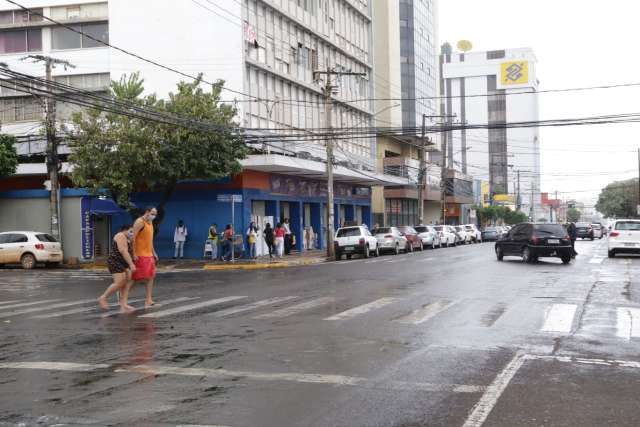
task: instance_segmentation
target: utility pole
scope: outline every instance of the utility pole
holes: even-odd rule
[[[521,205],[520,186],[520,170],[518,170],[516,171],[517,175],[517,180],[516,199],[516,211],[518,211],[518,213],[521,209]]]
[[[56,135],[56,102],[53,97],[49,96],[43,99],[45,136],[47,141],[46,158],[47,172],[49,180],[50,200],[50,234],[62,243],[60,219],[60,194],[59,173],[61,167],[58,152],[58,141]],[[65,69],[70,68],[76,68],[70,62],[43,55],[30,55],[21,59],[24,60],[31,60],[35,63],[44,63],[45,67],[45,78],[47,82],[53,82],[52,69],[57,65],[62,65]]]
[[[638,148],[638,200],[636,216],[640,216],[640,148]]]
[[[426,135],[426,115],[422,114],[422,126],[421,141],[419,149],[419,162],[418,185],[418,219],[419,225],[422,225],[424,222],[424,206],[423,197],[425,186],[425,170],[426,166],[425,157],[425,147],[426,143],[425,139]]]
[[[328,67],[326,71],[314,71],[315,80],[319,80],[318,76],[323,74],[326,75],[326,81],[322,90],[325,98],[326,146],[326,162],[327,184],[327,231],[326,235],[327,243],[327,256],[331,259],[334,255],[334,194],[333,171],[334,160],[333,149],[332,124],[332,110],[333,102],[332,95],[334,88],[332,81],[332,76],[336,75],[340,76],[345,75],[366,76],[366,73],[359,73],[333,70]]]

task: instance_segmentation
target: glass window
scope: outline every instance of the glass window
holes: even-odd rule
[[[3,11],[5,12],[0,12],[0,24],[12,24],[13,22],[13,11]]]
[[[39,28],[27,29],[27,50],[30,52],[38,51],[42,51],[42,29]]]
[[[26,44],[27,39],[25,30],[17,30],[13,31],[8,31],[0,32],[0,53],[11,53],[26,52],[27,42]]]
[[[81,48],[82,43],[80,34],[63,27],[54,27],[52,30],[52,48],[57,50],[62,49],[77,49]],[[70,27],[78,31],[81,31],[81,27],[78,25],[74,25]]]
[[[620,221],[615,224],[615,230],[632,231],[640,231],[640,222],[636,221]]]
[[[350,228],[342,228],[338,231],[337,236],[338,237],[352,237],[361,236],[361,232],[359,227],[352,227]]]
[[[10,237],[9,241],[6,243],[21,243],[28,242],[28,239],[26,235],[22,234],[11,234]]]
[[[54,237],[48,234],[37,234],[36,237],[39,241],[44,242],[59,242]]]
[[[108,23],[100,23],[98,24],[88,24],[82,25],[82,31],[83,33],[103,42],[102,44],[89,38],[85,36],[82,37],[82,48],[102,47],[106,46],[103,43],[109,43]]]

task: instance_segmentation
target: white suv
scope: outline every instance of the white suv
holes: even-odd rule
[[[478,229],[476,225],[472,224],[469,224],[464,226],[464,227],[468,234],[470,234],[474,243],[482,243],[482,234],[480,230]]]
[[[616,220],[612,227],[608,237],[608,254],[609,258],[613,258],[617,253],[640,253],[640,220],[626,219],[622,220]]]
[[[350,227],[343,227],[337,230],[336,236],[334,243],[335,256],[336,260],[340,260],[343,254],[346,255],[347,259],[351,259],[353,254],[360,254],[367,258],[372,254],[379,257],[379,249],[377,240],[365,226],[352,226]]]
[[[35,267],[38,262],[43,263],[49,266],[57,266],[63,261],[63,254],[60,243],[53,237],[48,234],[44,233],[29,231],[12,231],[0,233],[0,265],[5,264],[22,264],[23,269],[31,269]]]

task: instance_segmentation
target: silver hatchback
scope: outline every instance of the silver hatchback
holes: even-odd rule
[[[406,250],[408,244],[407,240],[397,227],[383,227],[372,230],[372,233],[377,240],[380,252],[386,251],[391,252],[397,255],[402,251]]]

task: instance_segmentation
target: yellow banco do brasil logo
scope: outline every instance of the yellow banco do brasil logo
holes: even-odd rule
[[[502,85],[509,85],[524,84],[528,83],[529,79],[529,74],[528,61],[514,61],[512,62],[506,62],[501,64],[501,81]]]

